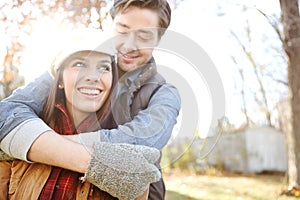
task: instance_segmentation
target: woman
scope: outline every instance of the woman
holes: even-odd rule
[[[117,71],[112,52],[97,49],[95,45],[96,38],[89,38],[90,41],[74,41],[75,46],[68,47],[61,52],[54,62],[55,80],[43,113],[43,119],[48,124],[57,132],[66,135],[76,134],[85,131],[91,131],[101,129],[100,123],[105,117],[109,105],[112,88],[117,84]],[[79,185],[79,178],[81,174],[56,167],[53,167],[50,175],[40,195],[39,199],[75,199],[77,189]],[[94,195],[100,191],[94,189]],[[96,36],[101,38],[101,34]]]
[[[113,98],[112,91],[117,83],[117,70],[114,58],[114,51],[107,46],[98,46],[95,44],[100,44],[99,40],[104,41],[101,34],[98,31],[94,38],[89,35],[76,35],[69,45],[58,54],[53,63],[54,82],[42,114],[43,120],[52,128],[57,132],[66,135],[77,134],[83,132],[94,131],[107,126],[103,122],[107,114],[110,107],[110,102]],[[88,199],[118,199],[86,182],[79,181],[83,174],[57,167],[35,163],[30,164],[26,162],[18,160],[14,160],[11,164],[11,168],[8,192],[9,199]],[[1,166],[7,166],[7,162],[1,162]],[[145,198],[147,192],[137,199]]]

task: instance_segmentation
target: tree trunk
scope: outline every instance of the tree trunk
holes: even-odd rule
[[[280,0],[280,2],[284,32],[283,46],[288,58],[288,78],[290,95],[291,111],[290,126],[290,130],[286,133],[287,135],[288,163],[289,187],[298,187],[300,183],[300,55],[300,22],[298,0]]]

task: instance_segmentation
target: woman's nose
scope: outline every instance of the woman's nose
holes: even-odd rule
[[[103,72],[99,70],[98,71],[96,67],[92,67],[94,68],[92,69],[87,70],[86,74],[85,75],[85,79],[88,81],[94,82],[98,82],[100,81],[103,74]]]

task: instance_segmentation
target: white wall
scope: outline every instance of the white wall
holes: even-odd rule
[[[200,159],[214,144],[217,138],[208,138],[203,149],[203,140],[196,141],[194,144],[199,160],[198,159],[200,165],[220,165],[224,167],[224,169],[232,171],[250,173],[257,173],[265,171],[278,171],[283,172],[287,170],[287,160],[285,139],[284,134],[270,127],[259,127],[257,128],[249,129],[243,132],[232,134],[223,134],[210,154],[205,159]]]

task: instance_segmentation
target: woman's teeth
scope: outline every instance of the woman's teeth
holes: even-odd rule
[[[96,95],[100,94],[101,91],[97,89],[90,89],[83,88],[79,89],[80,92],[84,94],[92,95]]]

